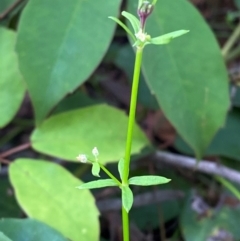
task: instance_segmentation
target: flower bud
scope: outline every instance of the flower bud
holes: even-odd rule
[[[145,23],[148,16],[152,13],[153,9],[153,5],[148,1],[143,1],[139,8],[138,9],[138,15],[140,19],[141,27],[143,29],[144,29]]]
[[[88,160],[86,155],[84,154],[79,154],[76,158],[77,160],[83,163],[86,163]]]

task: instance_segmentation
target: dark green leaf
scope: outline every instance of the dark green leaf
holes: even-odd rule
[[[20,69],[26,81],[34,107],[37,122],[40,123],[54,106],[67,94],[71,92],[88,79],[88,78],[99,64],[105,53],[111,41],[114,31],[115,26],[113,22],[108,20],[109,15],[118,16],[120,1],[106,0],[102,2],[93,0],[73,0],[69,1],[61,0],[54,1],[44,0],[29,1],[22,14],[19,25],[18,30],[17,50],[20,62]]]
[[[0,220],[0,230],[2,231],[10,238],[14,241],[45,241],[47,240],[52,241],[67,241],[67,239],[61,234],[57,231],[45,224],[41,222],[31,219],[4,219]],[[3,241],[1,237],[0,235],[0,240]]]
[[[133,194],[130,188],[128,187],[130,186],[122,186],[122,201],[124,209],[128,212],[129,212],[132,206],[133,202],[134,198],[133,200]]]
[[[129,185],[133,185],[146,186],[157,185],[167,183],[170,181],[171,181],[171,179],[167,179],[167,178],[160,176],[156,176],[151,175],[147,176],[139,176],[133,177],[129,179]]]
[[[102,180],[98,180],[89,182],[82,184],[76,188],[83,189],[93,189],[106,187],[113,186],[118,186],[118,184],[114,181],[111,179],[100,179]]]
[[[13,241],[10,239],[1,232],[0,233],[0,241]]]
[[[239,126],[240,120],[240,112],[238,109],[234,109],[229,113],[225,127],[218,132],[214,139],[205,153],[206,157],[208,154],[209,156],[214,155],[219,155],[235,159],[236,160],[240,160],[240,124]],[[177,149],[184,153],[191,154],[193,154],[191,150],[187,144],[180,138],[178,137],[175,142],[175,145]]]
[[[121,111],[109,106],[103,104],[88,107],[77,110],[67,112],[53,116],[47,120],[38,128],[34,131],[31,137],[33,148],[41,152],[62,158],[67,160],[76,161],[76,156],[79,154],[89,154],[94,146],[96,146],[100,153],[99,159],[103,165],[106,162],[119,160],[124,154],[128,119],[126,115]],[[145,146],[149,144],[149,143],[145,135],[137,125],[134,129],[133,139],[132,154],[137,153]]]
[[[143,73],[150,88],[155,94],[160,106],[167,117],[177,130],[180,135],[186,140],[194,151],[197,157],[200,158],[217,131],[224,123],[226,114],[229,107],[228,80],[228,76],[224,62],[217,42],[211,30],[197,10],[193,7],[189,1],[183,0],[159,0],[155,6],[154,10],[148,20],[146,31],[153,37],[163,34],[181,29],[187,29],[191,32],[179,38],[167,45],[159,46],[148,45],[144,50],[143,63]],[[138,2],[134,0],[130,0],[128,8],[130,12],[135,11]]]
[[[75,177],[62,167],[56,164],[45,161],[39,161],[32,159],[19,159],[10,165],[10,179],[15,190],[16,198],[23,209],[28,216],[43,222],[56,229],[69,239],[76,241],[97,241],[99,236],[99,230],[98,211],[95,205],[95,201],[91,193],[87,189],[80,192],[76,190],[76,186],[79,186],[82,182]],[[44,239],[48,241],[53,239]]]

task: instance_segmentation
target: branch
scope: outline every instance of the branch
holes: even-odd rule
[[[143,194],[135,195],[134,200],[133,207],[138,207],[146,205],[153,204],[166,201],[179,199],[184,197],[184,193],[182,191],[174,190],[158,190],[160,191],[152,192],[148,192]],[[120,210],[122,206],[121,199],[115,198],[116,199],[112,199],[102,200],[97,202],[97,205],[100,211],[103,212],[113,211]]]
[[[0,20],[4,20],[7,16],[19,6],[24,0],[18,0],[15,2],[8,8],[2,13],[0,15]]]
[[[238,184],[240,184],[240,173],[237,171],[233,169],[226,167],[223,165],[217,163],[204,160],[201,160],[197,165],[197,161],[193,158],[180,155],[157,151],[154,157],[154,160],[156,164],[160,164],[162,162],[166,163],[171,165],[178,166],[194,170],[209,174],[218,175]]]
[[[16,153],[24,150],[29,148],[31,146],[30,142],[28,143],[26,143],[18,146],[7,151],[0,154],[0,159],[2,159]]]

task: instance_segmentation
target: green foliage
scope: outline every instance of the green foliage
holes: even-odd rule
[[[2,27],[0,27],[0,60],[1,58],[0,71],[1,75],[0,82],[0,107],[1,113],[0,124],[0,128],[1,128],[8,124],[12,119],[18,110],[23,99],[25,90],[24,83],[18,68],[18,63],[16,54],[14,50],[15,46],[16,37],[16,33],[12,31]]]
[[[219,130],[219,131],[205,153],[206,157],[208,155],[219,155],[231,158],[240,161],[240,135],[239,137],[240,129],[240,124],[239,126],[240,118],[240,112],[239,110],[235,108],[229,113],[225,127]],[[183,153],[191,154],[193,155],[192,151],[190,149],[187,145],[182,139],[178,137],[176,140],[175,145],[177,149]]]
[[[200,15],[187,0],[159,0],[147,24],[147,32],[152,36],[163,34],[183,28],[190,30],[190,33],[179,38],[167,45],[162,47],[148,46],[144,53],[142,70],[148,85],[152,92],[155,96],[166,116],[194,151],[197,157],[201,157],[218,129],[223,125],[229,104],[228,85],[228,79],[226,69],[219,47],[213,34],[208,26]],[[137,4],[135,0],[130,0],[128,6],[129,12],[134,12]]]
[[[225,206],[220,209],[213,210],[209,207],[206,212],[202,213],[202,216],[191,209],[192,205],[191,204],[192,200],[189,198],[183,211],[181,219],[181,222],[183,234],[186,241],[201,241],[206,240],[214,237],[220,237],[221,233],[225,232],[231,236],[233,236],[233,240],[239,240],[240,236],[239,223],[235,221],[237,220],[240,214],[240,210],[239,206],[237,207]]]
[[[66,237],[75,241],[79,241],[98,240],[99,232],[98,215],[98,211],[95,205],[95,202],[91,194],[87,189],[78,193],[74,187],[78,186],[82,183],[62,167],[56,164],[32,159],[18,159],[10,167],[10,178],[15,190],[17,199],[19,203],[23,208],[28,216],[34,218],[47,224],[60,232]]]
[[[67,241],[67,239],[61,234],[57,231],[45,224],[41,222],[31,219],[2,219],[4,220],[0,220],[0,230],[4,232],[9,238],[14,241],[44,241],[48,240],[61,241]],[[10,239],[1,239],[1,232],[0,235],[0,240],[3,241],[9,241]]]
[[[20,62],[20,68],[27,84],[28,88],[33,104],[37,123],[41,123],[51,109],[67,94],[71,92],[89,78],[93,71],[99,64],[105,53],[111,41],[114,31],[114,25],[111,21],[107,21],[107,16],[112,15],[117,15],[119,7],[120,0],[115,1],[109,0],[102,2],[100,7],[93,1],[77,0],[69,1],[66,5],[66,1],[60,0],[56,2],[45,0],[35,0],[29,2],[24,10],[20,20],[17,43],[17,50]],[[99,27],[103,30],[98,31]]]
[[[129,184],[132,185],[148,186],[162,184],[168,183],[171,180],[166,178],[165,177],[149,175],[150,176],[139,176],[133,177],[129,179]]]
[[[118,186],[118,185],[114,180],[110,179],[100,179],[102,180],[98,180],[89,182],[82,184],[76,188],[80,189],[92,189],[99,188],[114,186]]]
[[[88,153],[96,145],[102,154],[100,160],[102,164],[111,161],[115,161],[124,155],[124,151],[128,118],[126,116],[123,112],[107,105],[96,105],[68,112],[62,113],[47,119],[40,127],[36,128],[31,137],[31,141],[34,149],[41,152],[76,162],[76,155]],[[148,140],[137,125],[134,130],[132,153],[137,153],[148,144]],[[120,130],[126,130],[124,131],[118,131]]]
[[[141,0],[127,0],[126,5],[130,12],[123,11],[119,21],[118,17],[122,0],[78,0],[66,1],[33,0],[25,1],[7,15],[6,19],[0,20],[0,24],[9,28],[0,27],[0,125],[2,138],[0,144],[11,138],[11,142],[0,147],[2,151],[27,137],[12,135],[12,125],[18,132],[26,127],[27,135],[31,132],[30,145],[36,151],[33,156],[49,155],[47,162],[33,159],[17,159],[10,164],[9,173],[14,192],[10,189],[7,179],[0,177],[0,217],[20,217],[22,209],[27,216],[35,219],[0,219],[0,241],[37,241],[46,240],[67,241],[99,241],[99,214],[93,196],[88,189],[94,189],[106,187],[117,187],[121,189],[123,213],[130,212],[134,198],[129,185],[147,186],[167,183],[171,180],[162,176],[169,176],[174,182],[158,188],[177,188],[184,192],[207,177],[183,173],[181,177],[171,170],[171,176],[164,170],[156,176],[148,176],[145,169],[135,169],[133,177],[129,178],[130,160],[138,159],[144,148],[158,148],[159,143],[152,134],[162,123],[156,121],[151,111],[158,114],[159,108],[175,128],[183,140],[177,141],[176,147],[183,152],[194,155],[199,158],[205,155],[225,156],[240,161],[240,141],[239,137],[240,107],[239,88],[233,100],[233,107],[224,126],[226,114],[229,108],[228,79],[226,68],[217,42],[209,26],[188,0],[153,0],[152,3]],[[176,199],[162,205],[163,219],[167,220],[180,216],[181,231],[186,241],[201,241],[217,234],[222,229],[232,234],[237,241],[240,237],[238,221],[240,213],[240,208],[224,204],[221,210],[209,209],[202,216],[194,211],[189,197],[183,210]],[[110,79],[113,83],[118,73],[117,67],[125,72],[130,82],[134,71],[134,79],[138,81],[140,73],[139,92],[135,81],[132,95],[138,99],[141,105],[136,108],[136,103],[130,104],[130,118],[116,107],[123,107],[128,112],[126,103],[115,103],[114,98],[105,97],[107,91],[103,88],[101,80]],[[25,120],[14,118],[22,102],[26,88],[33,106],[35,123],[34,127],[23,124]],[[142,229],[146,229],[154,218],[154,227],[160,227],[158,217],[152,218],[158,207],[139,207],[134,215]],[[90,152],[96,146],[101,154],[86,155],[93,175],[99,178],[100,170],[102,179],[93,180],[83,175],[88,167],[78,163],[80,157]],[[152,5],[156,4],[146,26],[134,15],[138,5],[138,11],[151,11]],[[218,181],[239,198],[239,191],[231,183],[217,176]],[[137,118],[144,128],[147,120],[147,133],[153,139],[151,144],[144,132],[134,121],[136,109],[138,114]],[[16,0],[0,0],[0,14],[4,12]],[[84,183],[60,165],[52,163],[56,158],[61,160],[75,175],[90,182]],[[134,67],[134,53],[131,46],[138,50],[147,45],[143,55],[142,74],[140,71],[142,52],[137,51],[136,63]],[[114,176],[104,165],[113,161]],[[0,162],[8,163],[8,157],[0,154]],[[106,68],[105,55],[107,51],[110,58]],[[122,27],[116,29],[116,24],[107,17],[112,15],[113,20]],[[153,191],[148,187],[140,188],[132,191],[147,190]],[[126,230],[126,214],[122,228]],[[130,45],[125,39],[126,34],[130,37]],[[126,143],[126,131],[130,137]],[[171,40],[190,31],[189,33],[171,41]],[[15,194],[19,207],[13,199]],[[239,7],[239,0],[235,0],[235,4]],[[115,74],[109,73],[114,68]],[[133,139],[131,132],[133,124]],[[112,179],[106,179],[105,174]],[[125,36],[121,31],[125,29]]]
[[[122,191],[122,204],[124,208],[127,212],[129,212],[132,206],[133,202],[133,194],[130,188],[128,187],[130,186],[123,186],[121,187]]]
[[[13,241],[11,240],[1,232],[0,233],[0,240],[3,241]]]

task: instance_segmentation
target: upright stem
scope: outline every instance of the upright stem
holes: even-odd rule
[[[137,48],[137,50],[135,60],[133,79],[131,95],[130,109],[129,113],[129,117],[127,135],[125,154],[124,163],[124,169],[123,174],[122,185],[128,185],[129,169],[132,143],[133,127],[134,129],[135,117],[137,101],[138,89],[140,72],[142,59],[142,48]],[[129,241],[129,218],[128,213],[122,205],[122,216],[123,236],[123,240],[125,241]]]
[[[137,99],[138,89],[140,72],[142,59],[142,48],[138,48],[136,53],[134,69],[133,80],[132,86],[131,97],[130,107],[128,125],[127,136],[125,154],[124,163],[123,180],[123,185],[127,185],[128,183],[129,170],[131,151],[132,143],[133,127],[134,129],[135,118]]]

